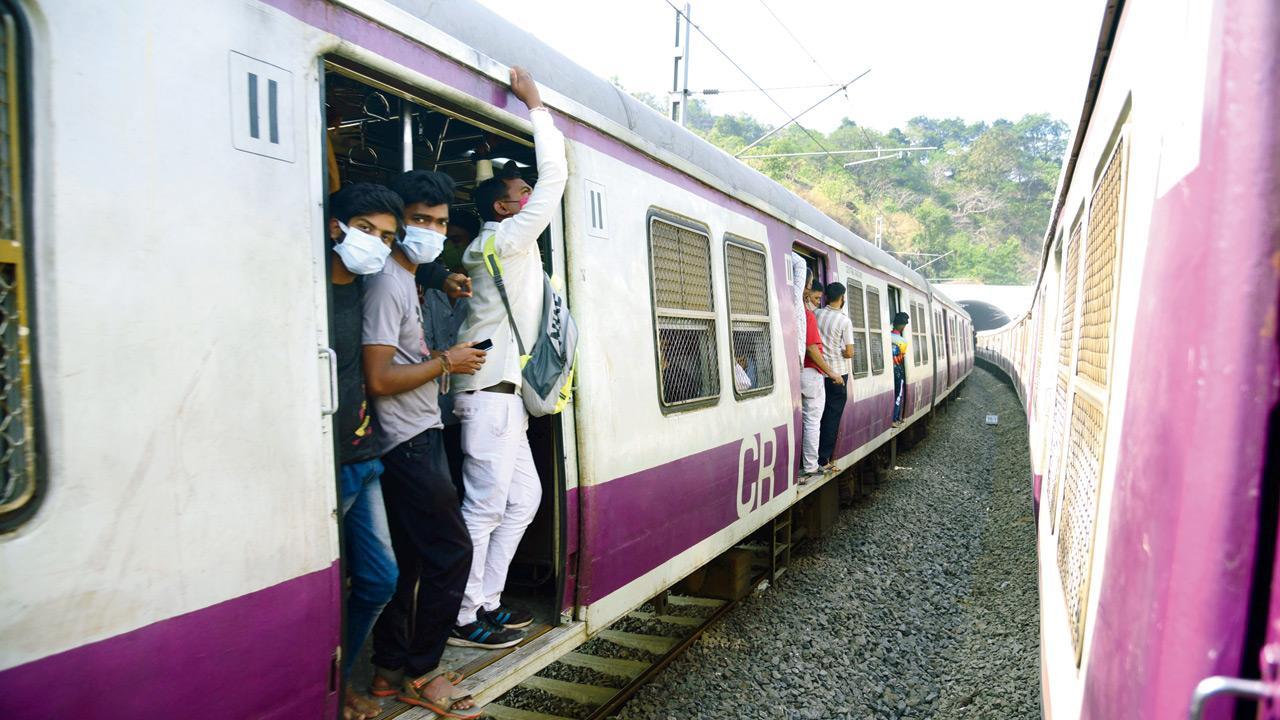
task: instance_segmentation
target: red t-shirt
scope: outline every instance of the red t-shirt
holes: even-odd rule
[[[807,308],[805,309],[806,323],[806,337],[805,344],[806,346],[803,367],[812,368],[819,371],[822,369],[809,357],[808,350],[808,346],[815,345],[821,347],[822,341],[818,328],[815,314]]]

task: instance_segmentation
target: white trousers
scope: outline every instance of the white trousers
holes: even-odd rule
[[[490,611],[498,608],[510,565],[524,532],[532,521],[540,504],[541,487],[527,438],[528,417],[520,395],[478,391],[457,394],[454,411],[461,421],[462,435],[464,495],[461,511],[473,545],[472,563],[457,621],[458,626],[475,622],[478,608]]]
[[[823,373],[815,369],[806,367],[802,369],[801,383],[803,427],[802,446],[802,472],[817,472],[819,468],[818,461],[818,450],[821,419],[825,404],[825,386]]]

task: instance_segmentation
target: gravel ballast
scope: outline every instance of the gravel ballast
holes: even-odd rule
[[[945,413],[936,415],[928,436],[912,450],[899,454],[896,468],[879,488],[843,512],[828,536],[797,548],[790,570],[777,585],[748,597],[627,704],[618,717],[628,720],[779,718],[1039,718],[1038,614],[1036,566],[1025,418],[1010,387],[978,367]],[[999,415],[999,425],[983,424],[987,414]]]

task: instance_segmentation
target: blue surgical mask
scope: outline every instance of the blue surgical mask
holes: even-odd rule
[[[401,246],[407,257],[413,264],[423,264],[433,261],[440,253],[443,248],[446,238],[445,234],[432,230],[409,225],[406,229],[405,237],[400,241]]]
[[[343,240],[333,248],[349,271],[358,275],[369,275],[382,270],[391,249],[380,239],[357,228],[352,228],[339,221],[339,227],[345,234]]]

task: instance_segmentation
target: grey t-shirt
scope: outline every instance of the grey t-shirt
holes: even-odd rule
[[[394,257],[389,257],[383,269],[366,280],[363,310],[363,344],[394,346],[396,351],[392,361],[396,364],[415,364],[428,361],[430,353],[424,341],[422,312],[418,300],[414,275],[399,264]],[[437,382],[433,381],[415,389],[389,396],[372,397],[381,432],[377,437],[378,455],[384,454],[403,442],[428,429],[442,427]]]

